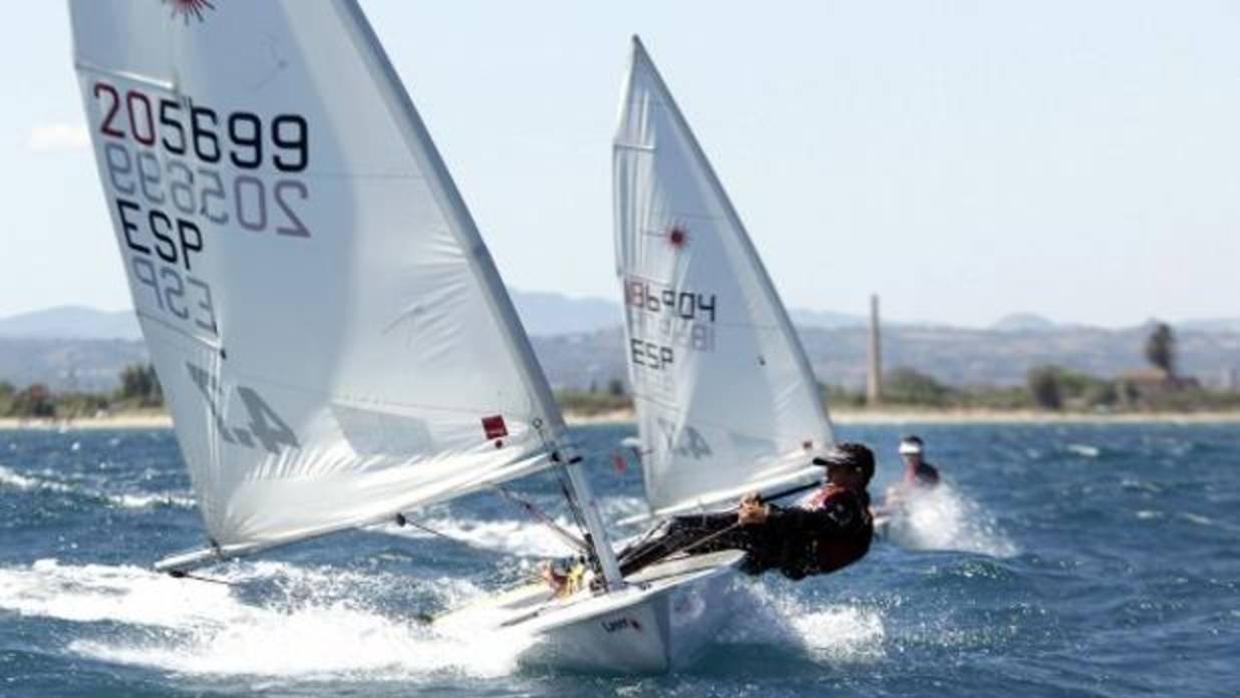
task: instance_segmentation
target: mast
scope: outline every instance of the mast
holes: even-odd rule
[[[597,505],[587,478],[581,467],[583,458],[573,455],[563,467],[568,477],[572,495],[576,499],[587,529],[586,541],[595,556],[608,588],[615,589],[624,586],[625,582]]]

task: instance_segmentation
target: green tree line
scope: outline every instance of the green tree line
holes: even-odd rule
[[[45,384],[37,383],[19,389],[11,383],[0,381],[0,416],[23,418],[76,418],[91,417],[103,411],[127,411],[139,409],[155,409],[163,406],[163,392],[153,366],[149,364],[136,364],[125,367],[119,375],[120,387],[110,393],[97,393],[77,391],[53,392]]]

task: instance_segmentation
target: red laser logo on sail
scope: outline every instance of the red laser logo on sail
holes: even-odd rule
[[[682,227],[677,225],[672,227],[666,235],[668,242],[675,250],[680,251],[688,244],[689,238],[688,232]]]
[[[205,20],[203,14],[205,10],[214,10],[215,8],[210,0],[163,0],[164,4],[172,5],[172,16],[174,19],[178,16],[182,17],[185,24],[188,25],[191,16],[201,22]]]

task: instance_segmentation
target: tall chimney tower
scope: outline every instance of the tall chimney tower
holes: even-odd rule
[[[876,407],[881,401],[881,385],[882,381],[879,306],[879,298],[877,294],[872,294],[870,298],[870,330],[868,359],[869,357],[869,369],[867,379],[867,405]]]

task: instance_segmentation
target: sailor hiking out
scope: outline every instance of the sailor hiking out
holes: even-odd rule
[[[901,441],[898,451],[905,464],[903,483],[906,487],[915,488],[933,488],[939,484],[940,476],[937,468],[924,460],[924,442],[918,435],[905,436]]]
[[[764,502],[756,494],[744,497],[735,512],[682,516],[672,519],[661,536],[639,543],[620,556],[621,569],[625,576],[667,557],[681,553],[691,555],[730,549],[742,550],[747,553],[742,569],[753,576],[775,568],[790,579],[798,580],[808,576],[833,572],[861,559],[869,549],[873,531],[866,488],[874,472],[874,458],[870,448],[858,443],[842,443],[813,462],[826,468],[826,481],[822,488],[797,507],[781,508]]]

